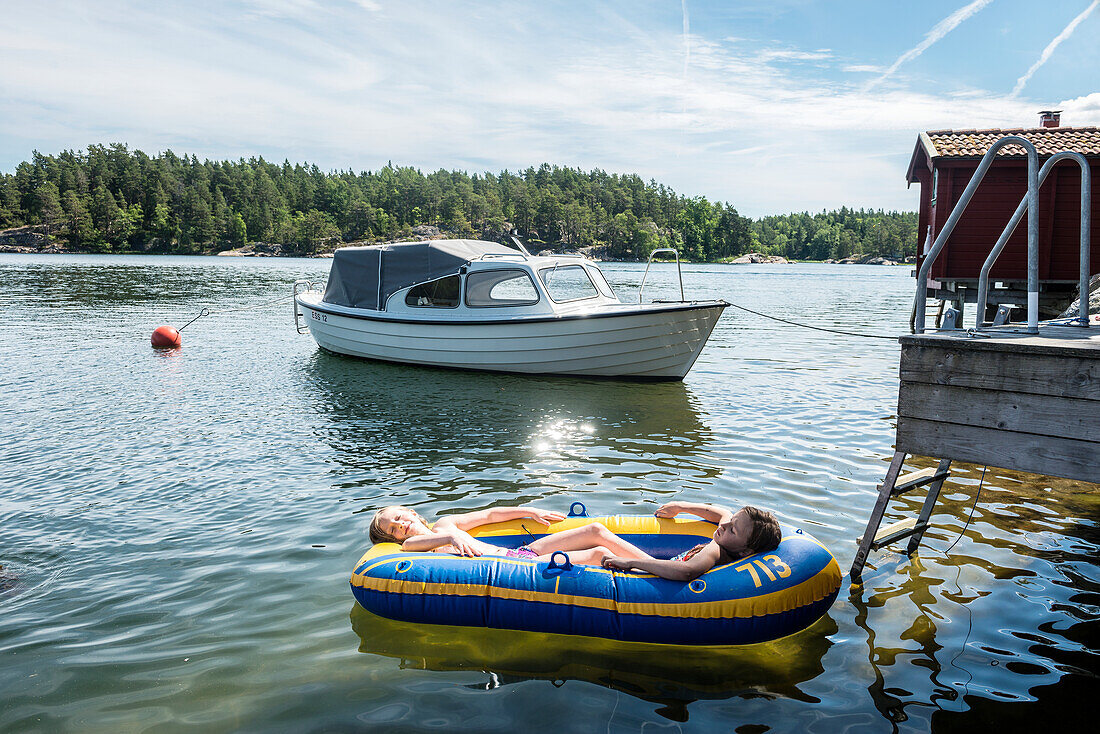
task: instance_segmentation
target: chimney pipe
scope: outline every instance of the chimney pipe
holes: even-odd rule
[[[1060,126],[1060,114],[1063,110],[1045,110],[1040,112],[1040,126],[1044,128],[1056,128]]]

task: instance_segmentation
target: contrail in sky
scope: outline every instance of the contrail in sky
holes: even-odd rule
[[[868,82],[864,87],[864,91],[868,90],[893,75],[901,65],[916,58],[963,22],[991,3],[994,0],[975,0],[946,17],[930,30],[919,44],[904,53],[879,77]]]
[[[682,0],[683,36],[685,49],[684,68],[683,76],[686,82],[689,63],[690,63],[690,30],[688,10],[686,0]]]
[[[1065,27],[1060,34],[1053,39],[1045,48],[1036,62],[1029,68],[1027,72],[1018,79],[1010,97],[1017,97],[1033,75],[1040,67],[1046,63],[1059,45],[1073,34],[1079,24],[1085,20],[1100,4],[1100,0],[1095,0]]]

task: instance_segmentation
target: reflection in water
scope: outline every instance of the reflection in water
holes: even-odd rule
[[[712,436],[689,389],[682,383],[647,384],[567,378],[500,375],[389,364],[345,357],[317,350],[304,369],[302,382],[311,392],[318,414],[328,420],[332,429],[325,437],[333,449],[338,474],[359,479],[351,484],[371,488],[371,498],[389,497],[393,486],[425,490],[424,501],[464,496],[550,487],[580,493],[613,486],[713,480],[721,470],[716,464],[690,460],[705,453]],[[477,474],[476,487],[467,480]]]
[[[559,688],[568,680],[585,681],[661,705],[656,712],[675,721],[687,721],[689,704],[695,701],[745,697],[784,698],[813,703],[816,699],[800,690],[799,685],[823,673],[823,657],[832,645],[828,637],[838,631],[835,623],[828,615],[798,634],[777,641],[741,647],[680,647],[617,642],[592,638],[492,629],[410,624],[373,615],[355,603],[350,614],[352,626],[360,641],[359,651],[400,660],[399,668],[438,671],[481,671],[488,677],[485,683],[469,687],[489,689],[529,680],[544,680]]]
[[[182,309],[182,313],[198,312],[200,306],[229,298],[236,300],[259,295],[269,299],[282,295],[289,295],[290,284],[296,276],[291,268],[302,261],[287,260],[279,263],[287,273],[256,268],[253,264],[232,258],[219,258],[213,262],[208,258],[162,256],[144,257],[117,257],[107,261],[97,256],[80,256],[61,259],[49,259],[17,271],[18,288],[33,297],[33,302],[50,304],[55,307],[84,310],[89,307],[117,307],[122,303],[128,308],[152,303],[167,310]],[[315,270],[319,267],[310,262],[307,268]]]
[[[990,469],[982,486],[978,504],[974,502],[983,468],[957,463],[925,543],[911,559],[887,554],[878,560],[879,571],[865,576],[865,588],[852,588],[849,600],[855,612],[854,622],[866,634],[868,659],[875,676],[867,690],[875,706],[894,728],[913,717],[942,726],[976,727],[999,705],[1012,705],[1013,720],[1028,727],[1048,725],[1052,719],[1072,723],[1065,713],[1080,709],[1080,694],[1096,686],[1093,652],[1100,646],[1100,593],[1078,570],[1096,561],[1091,551],[1100,543],[1100,531],[1093,522],[1066,521],[1063,514],[1077,514],[1096,502],[1095,485]],[[1010,551],[1017,557],[1010,568],[989,558]],[[914,515],[923,497],[915,497],[896,513]],[[1065,586],[1081,590],[1070,596],[1071,603],[1052,603],[1066,594]],[[959,544],[950,548],[969,521],[973,523]],[[914,670],[928,671],[926,682],[914,677]],[[918,459],[912,464],[933,466],[935,461]],[[1020,676],[1030,677],[1033,685],[1021,686]],[[1044,705],[1019,708],[1023,702],[1040,703]]]

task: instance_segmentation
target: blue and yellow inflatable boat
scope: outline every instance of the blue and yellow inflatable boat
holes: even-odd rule
[[[835,558],[821,543],[804,531],[782,524],[782,539],[778,549],[714,568],[691,582],[670,581],[643,573],[610,571],[601,567],[570,564],[565,553],[556,553],[549,562],[489,556],[471,558],[439,553],[405,552],[395,543],[377,543],[358,561],[350,580],[355,599],[366,609],[383,617],[420,623],[490,627],[589,636],[628,641],[674,644],[738,645],[777,639],[806,628],[826,613],[841,587],[841,571]],[[705,521],[643,517],[588,517],[572,515],[548,529],[557,532],[597,521],[654,556],[667,558],[709,540],[716,526]],[[472,536],[505,548],[518,547],[546,534],[545,529],[525,519],[479,527]]]

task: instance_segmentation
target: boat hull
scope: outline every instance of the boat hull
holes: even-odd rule
[[[721,301],[675,304],[652,304],[634,309],[561,316],[469,322],[417,321],[377,317],[362,313],[347,313],[302,293],[297,300],[314,339],[324,349],[340,354],[392,362],[497,372],[675,380],[682,379],[692,367],[727,303]]]

